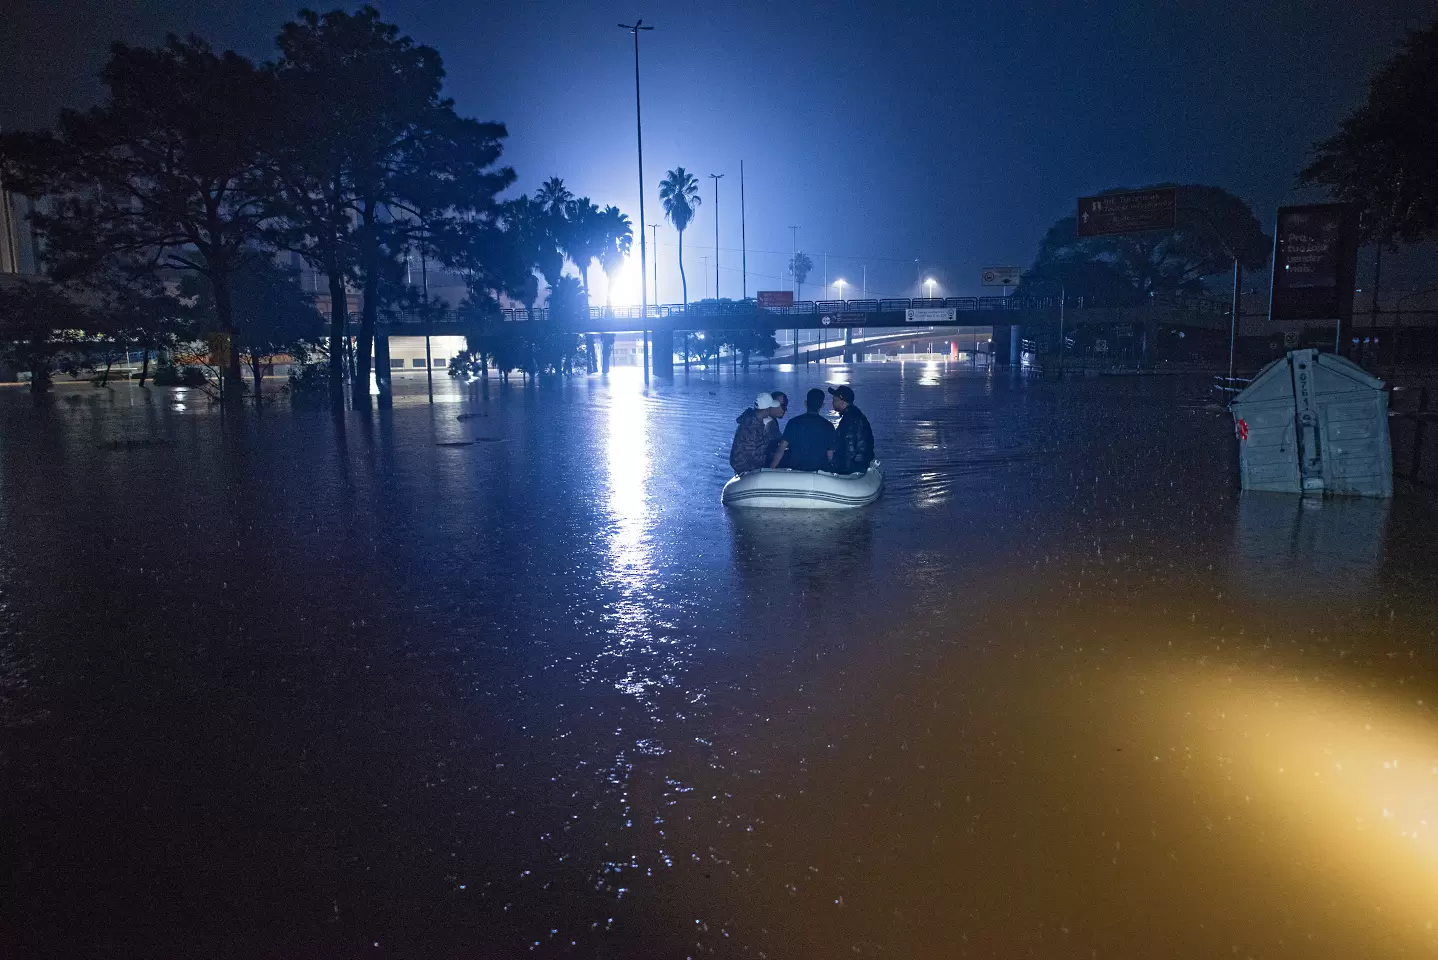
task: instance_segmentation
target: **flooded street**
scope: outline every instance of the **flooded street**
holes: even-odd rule
[[[0,839],[6,864],[0,956],[491,957],[1414,957],[1438,954],[1438,497],[1401,484],[1391,503],[1239,495],[1231,421],[1207,404],[1206,381],[1156,376],[1037,381],[937,365],[893,365],[679,378],[644,389],[635,372],[462,394],[446,377],[431,408],[419,380],[382,416],[275,407],[234,419],[168,390],[65,388],[39,408],[20,390],[0,391]],[[807,387],[849,381],[873,425],[889,483],[877,505],[854,512],[743,512],[719,506],[734,418],[759,390],[786,389],[796,415]]]

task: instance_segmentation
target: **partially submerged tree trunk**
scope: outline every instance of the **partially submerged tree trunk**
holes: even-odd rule
[[[331,262],[326,264],[331,301],[331,317],[329,339],[330,366],[329,373],[329,393],[332,404],[337,410],[344,407],[344,378],[347,353],[347,340],[346,335],[348,302],[343,275],[337,264]]]
[[[357,410],[368,410],[371,406],[369,389],[377,308],[378,275],[376,271],[367,269],[362,290],[361,317],[355,350],[355,377],[352,387],[352,407]]]
[[[139,380],[139,386],[143,389],[149,376],[149,370],[151,354],[151,350],[149,346],[145,346],[143,350],[142,369]]]
[[[225,388],[222,402],[237,405],[243,401],[242,371],[235,324],[229,274],[227,270],[214,270],[210,277],[215,300],[215,310],[221,331],[229,338]]]

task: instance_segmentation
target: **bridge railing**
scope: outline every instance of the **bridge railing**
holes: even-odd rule
[[[803,301],[781,307],[760,307],[753,300],[731,301],[708,301],[691,304],[658,304],[649,306],[646,313],[637,306],[591,306],[589,313],[593,321],[631,321],[638,325],[647,322],[685,320],[706,324],[725,317],[773,316],[780,327],[784,316],[811,316],[834,313],[892,313],[915,309],[953,309],[960,313],[1021,312],[1058,310],[1058,297],[1015,296],[1003,297],[897,298],[846,300]],[[531,311],[523,308],[482,309],[466,308],[432,311],[427,315],[416,312],[389,311],[384,319],[392,325],[422,327],[427,323],[433,326],[480,325],[495,321],[521,323],[548,320],[548,309],[538,306]],[[1186,296],[1167,296],[1154,299],[1154,305],[1205,314],[1224,314],[1229,309],[1227,303],[1209,298]],[[1103,308],[1101,304],[1085,303],[1083,298],[1072,297],[1067,300],[1068,309]]]

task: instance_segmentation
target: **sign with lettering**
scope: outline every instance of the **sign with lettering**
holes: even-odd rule
[[[1177,188],[1157,188],[1144,190],[1119,192],[1078,198],[1077,233],[1079,237],[1086,237],[1175,228],[1177,220]]]
[[[791,307],[794,302],[794,295],[792,291],[757,291],[757,305],[762,308],[778,308]]]
[[[866,321],[872,322],[875,315],[859,312],[840,312],[821,315],[820,322],[822,326],[863,326]]]
[[[998,267],[986,267],[981,270],[981,283],[985,286],[1017,286],[1020,279],[1021,272],[1018,267],[1010,266],[1002,266]]]
[[[912,308],[905,311],[905,323],[928,324],[956,324],[956,308]]]
[[[1276,320],[1307,319],[1343,319],[1351,316],[1357,251],[1357,217],[1350,204],[1313,204],[1279,208],[1275,233],[1274,266],[1271,295],[1271,317]]]

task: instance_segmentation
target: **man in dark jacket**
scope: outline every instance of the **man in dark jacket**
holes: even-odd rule
[[[778,414],[778,406],[771,394],[763,393],[756,398],[755,406],[742,412],[736,420],[737,426],[731,446],[730,461],[731,467],[739,474],[767,467],[770,463],[769,448],[770,438],[768,425]]]
[[[820,414],[823,404],[824,392],[818,388],[809,390],[805,401],[806,413],[791,419],[784,431],[782,439],[770,465],[811,472],[828,468],[834,447],[835,430],[828,420]]]
[[[874,459],[874,444],[872,430],[867,418],[854,403],[854,392],[850,386],[829,387],[832,407],[841,416],[835,438],[835,445],[832,463],[829,469],[840,474],[858,473],[866,471]]]
[[[775,411],[770,420],[766,422],[766,433],[767,441],[765,466],[770,466],[779,448],[782,438],[781,420],[786,416],[789,402],[787,395],[781,391],[770,391]]]

